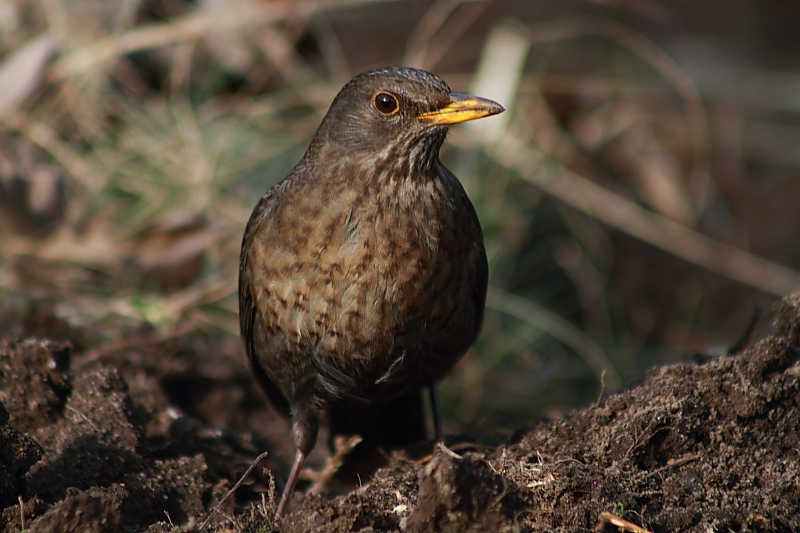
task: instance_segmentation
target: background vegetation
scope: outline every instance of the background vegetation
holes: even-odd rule
[[[768,311],[779,296],[799,290],[800,166],[800,8],[790,2],[734,0],[671,1],[401,0],[260,1],[256,0],[0,0],[0,305],[6,324],[43,310],[80,332],[83,346],[101,346],[135,334],[238,336],[236,281],[240,233],[257,198],[294,166],[339,87],[356,73],[375,66],[402,64],[434,70],[456,90],[494,98],[508,107],[502,116],[455,128],[441,157],[464,182],[481,216],[492,266],[488,310],[482,339],[442,387],[451,428],[515,426],[586,403],[637,378],[650,367],[727,349],[746,331],[755,307]],[[762,319],[755,331],[765,332],[770,321]]]

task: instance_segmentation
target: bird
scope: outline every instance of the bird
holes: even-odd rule
[[[285,513],[306,458],[316,444],[321,412],[383,405],[426,387],[431,394],[436,441],[443,441],[436,385],[475,342],[483,319],[488,279],[488,265],[479,218],[459,179],[439,161],[439,153],[451,125],[504,112],[502,105],[486,98],[455,93],[440,77],[425,70],[406,67],[385,67],[362,72],[344,85],[333,101],[300,161],[291,172],[259,198],[246,225],[241,246],[238,290],[241,336],[250,369],[275,409],[291,418],[291,437],[296,453],[275,516],[279,520]]]

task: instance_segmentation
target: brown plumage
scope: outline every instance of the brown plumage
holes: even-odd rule
[[[503,112],[503,107],[487,99],[453,94],[443,80],[429,72],[408,68],[383,68],[362,73],[344,86],[333,102],[302,159],[285,179],[270,189],[256,205],[246,227],[241,250],[239,288],[241,334],[252,371],[276,408],[292,417],[292,439],[298,451],[276,515],[283,515],[304,459],[316,443],[319,410],[327,408],[345,409],[384,404],[423,386],[431,386],[445,375],[477,338],[483,314],[488,273],[481,229],[474,209],[459,181],[437,158],[450,124]]]

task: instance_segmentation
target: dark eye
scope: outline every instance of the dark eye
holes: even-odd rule
[[[380,93],[375,96],[374,104],[377,110],[386,115],[391,115],[397,112],[399,108],[399,103],[397,97],[388,93]]]

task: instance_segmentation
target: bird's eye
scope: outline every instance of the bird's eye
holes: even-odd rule
[[[397,97],[388,93],[383,92],[376,95],[374,101],[375,106],[378,111],[387,116],[395,114],[399,109],[399,103]]]

